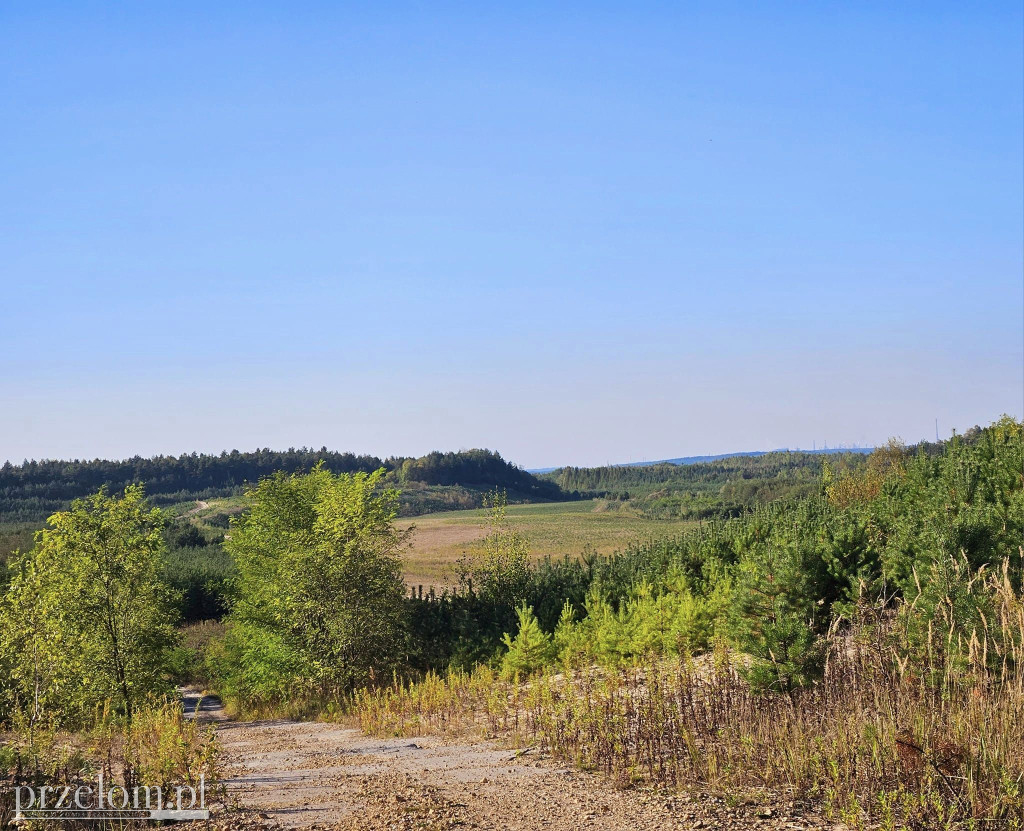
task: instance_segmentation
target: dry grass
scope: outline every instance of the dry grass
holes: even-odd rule
[[[987,820],[985,827],[1021,829],[1024,816],[1024,768],[1019,749],[1024,746],[1024,699],[1002,688],[981,693],[976,686],[952,696],[923,688],[918,679],[878,676],[876,664],[859,660],[834,663],[822,685],[794,697],[756,693],[725,665],[707,678],[687,667],[651,664],[614,674],[582,673],[570,680],[545,674],[524,685],[505,683],[485,669],[447,679],[431,678],[412,689],[363,694],[357,708],[364,731],[388,734],[459,733],[470,731],[500,737],[520,746],[534,744],[585,769],[599,770],[620,784],[646,783],[668,788],[696,787],[724,794],[778,794],[811,801],[854,828],[969,828],[971,820]]]
[[[736,661],[722,650],[713,662],[649,662],[618,672],[587,670],[568,677],[547,672],[524,683],[504,682],[489,668],[359,694],[353,705],[364,731],[381,734],[484,732],[518,744],[535,744],[584,768],[601,771],[622,785],[643,782],[669,788],[696,787],[726,794],[770,792],[813,801],[833,817],[856,829],[1024,828],[1024,597],[1012,587],[1005,571],[989,578],[997,612],[984,633],[976,631],[967,650],[952,652],[939,636],[916,661],[905,656],[908,634],[899,615],[866,611],[850,631],[830,637],[826,672],[820,683],[792,694],[755,692],[735,671]]]
[[[107,708],[97,710],[95,723],[87,729],[71,732],[37,726],[18,725],[6,734],[0,733],[0,828],[5,828],[13,816],[14,805],[13,794],[16,785],[92,786],[101,773],[105,782],[131,790],[137,786],[159,786],[166,790],[181,785],[197,786],[201,779],[213,789],[219,778],[218,748],[214,728],[186,718],[177,698],[155,699],[140,707],[132,723],[126,723]],[[56,828],[76,826],[76,822],[65,822],[54,816],[46,825]],[[114,822],[119,827],[130,827],[132,823]],[[97,820],[92,825],[103,828],[104,823]]]

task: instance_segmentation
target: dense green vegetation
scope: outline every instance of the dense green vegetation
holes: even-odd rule
[[[120,499],[100,493],[84,500],[76,500],[69,511],[55,514],[33,548],[14,563],[10,585],[0,604],[0,714],[24,713],[33,721],[80,724],[99,708],[111,706],[131,717],[136,708],[149,694],[169,691],[171,653],[178,640],[170,592],[162,577],[162,513],[145,505],[140,487],[129,487]]]
[[[563,622],[581,635],[562,639],[588,645],[587,659],[614,660],[686,647],[691,653],[706,650],[717,636],[765,662],[757,666],[766,683],[786,688],[813,680],[820,655],[815,645],[836,619],[850,615],[860,602],[912,600],[924,627],[942,613],[942,599],[955,594],[956,618],[944,627],[966,643],[987,614],[983,599],[965,594],[970,575],[1010,562],[1014,585],[1019,587],[1024,520],[1020,424],[1008,419],[948,443],[940,450],[934,445],[906,449],[894,444],[863,459],[832,459],[810,497],[772,502],[735,519],[709,522],[675,538],[639,544],[611,557],[541,563],[512,591],[501,594],[502,608],[473,614],[474,604],[490,606],[496,599],[486,588],[436,599],[430,614],[447,618],[444,624],[432,623],[425,630],[453,633],[451,655],[464,654],[460,644],[473,640],[496,652],[503,633],[488,625],[495,620],[516,628],[516,609],[523,603],[532,608],[545,632],[555,633],[566,602],[572,613]],[[645,467],[625,476],[654,476]]]
[[[393,526],[397,493],[392,490],[377,491],[384,473],[335,475],[318,465],[309,475],[276,475],[264,480],[249,496],[249,509],[235,526],[226,548],[238,566],[239,577],[228,617],[227,635],[212,657],[219,688],[233,700],[256,706],[313,698],[325,702],[400,668],[406,642],[400,552],[405,536]]]
[[[753,506],[782,499],[810,496],[817,488],[824,464],[853,469],[864,463],[864,453],[842,452],[828,455],[800,452],[781,451],[755,455],[741,455],[690,464],[661,463],[645,465],[586,468],[566,467],[540,476],[567,491],[575,491],[628,502],[632,508],[646,515],[661,518],[672,517],[702,519],[737,516]]]
[[[220,617],[225,613],[228,582],[237,574],[234,564],[221,545],[232,513],[200,518],[189,516],[194,501],[235,496],[239,504],[247,485],[253,485],[276,472],[307,473],[318,465],[334,473],[371,473],[383,468],[386,485],[402,489],[397,508],[399,515],[412,516],[432,511],[481,507],[488,492],[500,488],[514,501],[529,502],[572,498],[551,482],[540,480],[488,450],[431,453],[421,458],[394,457],[387,459],[321,450],[261,451],[249,453],[196,454],[110,461],[29,461],[17,466],[8,463],[0,467],[0,589],[6,584],[10,552],[31,548],[35,534],[50,514],[67,508],[73,500],[96,492],[101,487],[114,494],[134,485],[143,485],[150,503],[177,510],[178,518],[165,524],[166,572],[182,618],[188,622]]]
[[[939,447],[889,445],[860,464],[829,466],[812,496],[767,504],[736,519],[713,522],[671,540],[642,544],[613,557],[543,564],[496,590],[466,591],[413,605],[412,630],[425,666],[449,664],[448,676],[363,692],[355,705],[366,730],[385,733],[478,728],[528,742],[626,781],[796,792],[823,804],[828,813],[854,827],[956,828],[993,823],[1018,830],[1024,823],[1024,607],[1024,432],[1020,423],[1008,418]]]
[[[723,469],[767,473],[803,489],[730,517],[720,516],[672,538],[639,542],[618,553],[532,562],[525,538],[507,523],[507,498],[497,489],[489,499],[491,532],[459,565],[458,590],[407,597],[401,579],[397,478],[420,475],[445,488],[445,464],[462,476],[455,459],[437,454],[424,468],[332,473],[325,462],[309,472],[277,473],[248,490],[227,535],[147,507],[136,485],[117,497],[101,492],[54,515],[31,549],[13,560],[0,611],[0,717],[10,722],[89,724],[101,709],[129,719],[196,662],[237,711],[292,714],[354,710],[369,729],[402,731],[411,716],[418,724],[487,718],[522,725],[554,751],[620,773],[674,785],[695,777],[709,786],[798,787],[845,818],[881,819],[894,827],[949,827],[980,816],[1019,825],[1024,813],[1024,767],[1017,749],[1024,741],[1024,426],[1008,418],[940,445],[888,445],[866,457],[831,457],[816,476],[810,460],[773,458],[726,460]],[[575,471],[565,486],[620,482],[653,489],[658,475],[704,484],[714,482],[712,470]],[[183,649],[172,626],[181,609],[192,619],[227,613],[225,627]],[[701,714],[694,726],[681,723],[681,713]],[[505,464],[489,453],[480,464]]]
[[[188,622],[221,618],[227,612],[227,599],[232,581],[237,575],[235,563],[223,547],[224,534],[208,535],[189,522],[180,520],[170,524],[166,534],[167,546],[165,562],[165,578],[175,594],[176,603],[181,619]]]
[[[675,538],[639,543],[607,558],[583,551],[581,559],[547,560],[531,567],[524,541],[504,525],[504,503],[494,507],[501,516],[481,548],[494,562],[464,564],[458,591],[404,600],[409,636],[402,648],[410,668],[419,671],[469,665],[500,653],[504,635],[518,631],[524,609],[563,644],[582,643],[599,652],[575,657],[602,659],[602,643],[620,660],[651,652],[702,651],[720,636],[769,663],[773,683],[786,688],[813,680],[818,652],[814,644],[834,621],[865,598],[907,599],[925,576],[931,579],[915,600],[918,610],[937,607],[938,587],[1015,554],[1013,540],[1020,540],[1019,505],[1019,425],[1005,421],[948,443],[905,450],[894,445],[870,455],[768,454],[687,465],[558,470],[551,488],[596,489],[615,485],[650,495],[681,487],[703,488],[717,500],[751,487],[738,501],[756,506],[738,518],[713,520]],[[160,572],[184,621],[221,617],[248,583],[238,567],[244,532],[268,483],[252,491],[227,552],[222,532],[181,519],[165,525],[160,550]],[[448,488],[453,481],[515,481],[522,493],[537,480],[484,450],[458,454],[434,454],[378,470],[371,481],[386,489],[398,480]],[[775,482],[807,496],[764,499],[766,483]],[[308,482],[333,475],[326,460]],[[983,610],[976,610],[974,619],[961,622],[965,638]],[[347,455],[339,463],[353,467],[366,461]],[[300,454],[286,460],[301,467],[308,459]],[[649,631],[650,618],[657,620],[657,637]],[[221,466],[227,470],[233,454],[224,455]],[[388,510],[397,514],[397,498]]]
[[[96,460],[87,461],[27,460],[21,465],[6,464],[0,468],[0,513],[5,521],[45,519],[52,512],[64,509],[72,500],[93,493],[102,486],[115,493],[132,484],[143,484],[153,504],[164,505],[238,493],[248,481],[253,483],[277,471],[291,472],[310,469],[321,460],[336,472],[372,471],[382,466],[381,460],[374,457],[332,452],[323,447],[320,451],[303,449],[280,452],[264,449],[248,453],[226,452],[219,455],[187,454],[180,456],[136,457],[122,461]]]
[[[482,450],[430,454],[417,459],[396,457],[385,460],[321,450],[233,453],[109,461],[70,462],[42,461],[0,467],[0,586],[5,585],[7,553],[30,548],[36,531],[50,513],[103,486],[114,494],[133,483],[144,484],[149,502],[170,508],[177,516],[165,528],[167,574],[183,621],[219,618],[225,613],[228,584],[237,571],[221,544],[232,517],[243,511],[245,483],[254,483],[275,472],[303,473],[320,464],[333,473],[385,471],[384,483],[401,491],[397,508],[399,516],[481,507],[488,492],[501,490],[510,502],[534,502],[597,495],[608,499],[608,507],[643,520],[669,518],[716,518],[736,515],[763,502],[812,493],[821,481],[822,456],[775,453],[692,464],[584,469],[568,468],[538,478],[504,461],[498,454]],[[863,461],[857,453],[834,457],[832,463],[852,468]],[[225,506],[220,511],[195,511],[194,502],[209,499]],[[586,542],[580,542],[575,554],[583,554]]]

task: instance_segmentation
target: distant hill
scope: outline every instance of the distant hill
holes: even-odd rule
[[[280,451],[261,449],[250,452],[230,451],[218,455],[198,454],[117,460],[41,460],[0,466],[0,523],[44,521],[48,515],[69,505],[72,500],[94,492],[102,486],[117,492],[134,483],[143,484],[152,503],[163,505],[237,495],[247,486],[276,471],[295,472],[307,471],[320,462],[335,473],[369,472],[383,467],[388,473],[388,482],[403,489],[402,513],[408,515],[449,508],[479,507],[486,491],[504,489],[512,502],[548,501],[567,498],[556,483],[542,480],[506,461],[496,452],[480,449],[446,453],[434,452],[418,458],[394,457],[383,460],[374,456],[304,448]]]
[[[612,467],[638,467],[665,464],[685,465],[709,462],[738,457],[755,457],[775,453],[794,453],[818,455],[825,454],[859,453],[866,454],[873,452],[874,447],[853,447],[849,448],[830,448],[806,450],[782,448],[766,451],[742,451],[711,455],[691,456],[639,462],[615,463],[607,466]],[[545,468],[532,468],[527,471],[536,475],[547,474],[563,469],[559,467],[547,467]]]
[[[864,463],[867,449],[826,451],[760,451],[705,457],[682,457],[672,460],[589,468],[565,467],[538,474],[539,478],[556,483],[564,492],[605,498],[649,517],[702,519],[737,515],[757,504],[783,499],[807,496],[820,488],[825,453],[829,453],[831,464],[852,469]]]
[[[681,457],[665,460],[624,463],[618,466],[646,466],[658,464],[670,464],[685,465],[709,462],[738,457],[758,457],[776,453],[787,453],[817,455],[832,455],[848,453],[856,453],[869,454],[876,449],[872,447],[866,448],[855,447],[851,448],[830,448],[806,450],[792,450],[785,448],[766,451],[754,451],[736,452],[713,455]]]

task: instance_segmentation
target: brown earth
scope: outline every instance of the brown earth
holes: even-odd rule
[[[411,545],[404,562],[405,582],[412,590],[422,586],[427,592],[431,587],[438,591],[455,586],[457,582],[455,562],[487,535],[488,529],[482,519],[479,524],[451,525],[447,524],[409,523],[414,529],[410,541]]]

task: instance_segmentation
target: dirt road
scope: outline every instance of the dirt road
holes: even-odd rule
[[[292,828],[387,829],[444,829],[465,828],[516,831],[593,829],[599,831],[674,829],[839,829],[789,803],[727,805],[723,800],[708,797],[671,795],[638,789],[621,790],[603,777],[570,769],[532,750],[509,751],[488,743],[454,743],[431,737],[392,739],[369,738],[355,729],[324,723],[274,721],[250,723],[225,721],[216,703],[191,701],[204,720],[215,720],[226,766],[226,786],[233,801],[266,824]]]

